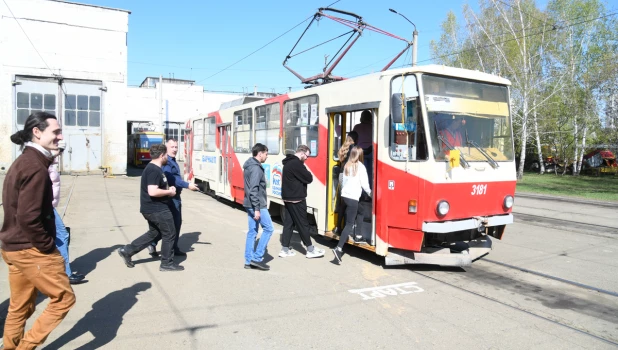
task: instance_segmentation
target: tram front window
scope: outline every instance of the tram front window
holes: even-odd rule
[[[151,145],[159,144],[163,143],[163,138],[160,136],[141,135],[140,138],[140,148],[145,149],[149,149]]]
[[[459,150],[466,161],[489,162],[511,161],[514,157],[512,135],[512,126],[510,121],[507,90],[506,86],[501,86],[455,79],[425,75],[422,79],[424,88],[431,142],[433,147],[433,153],[436,160],[445,160],[448,150],[453,149]]]

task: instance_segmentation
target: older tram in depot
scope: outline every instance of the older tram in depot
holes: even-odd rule
[[[365,218],[363,227],[357,227],[369,244],[360,246],[384,257],[387,265],[410,264],[433,264],[447,266],[466,266],[488,254],[492,246],[492,238],[502,239],[506,225],[513,222],[512,209],[516,184],[512,124],[509,105],[509,80],[474,71],[435,65],[390,70],[313,87],[304,90],[250,102],[241,100],[222,109],[188,120],[186,126],[190,131],[186,149],[187,155],[186,176],[208,193],[241,203],[244,197],[242,164],[251,156],[251,147],[257,142],[267,145],[270,154],[264,165],[270,211],[275,214],[282,206],[281,193],[282,159],[300,144],[308,145],[312,153],[305,163],[315,179],[309,186],[307,201],[308,215],[318,234],[338,239],[334,231],[337,221],[336,207],[339,165],[337,154],[347,135],[355,127],[363,110],[372,112],[371,137],[374,146],[368,157],[373,197],[363,202]]]
[[[151,145],[164,143],[164,139],[165,135],[163,133],[155,132],[137,132],[127,136],[127,145],[128,149],[127,154],[127,163],[138,167],[147,165],[151,160],[149,150]]]

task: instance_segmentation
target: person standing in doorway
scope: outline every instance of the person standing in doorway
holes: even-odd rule
[[[307,192],[307,185],[313,181],[313,176],[306,167],[304,163],[310,155],[310,150],[308,146],[304,145],[299,145],[296,150],[296,154],[288,154],[283,161],[282,178],[282,198],[284,202],[284,222],[282,236],[282,249],[278,256],[283,258],[296,255],[290,246],[294,225],[299,233],[302,241],[307,249],[306,258],[315,258],[324,256],[324,250],[316,247],[312,243],[309,230],[310,225],[307,219],[307,206],[306,202]]]
[[[358,132],[358,147],[362,148],[364,154],[363,158],[364,158],[363,162],[367,172],[370,187],[374,186],[373,185],[373,140],[372,142],[373,134],[373,114],[371,110],[364,110],[361,114],[360,119],[360,123],[354,126],[353,131]]]
[[[168,201],[169,208],[172,214],[176,231],[176,236],[173,247],[175,256],[186,256],[186,253],[180,250],[178,246],[178,242],[180,235],[180,230],[182,222],[182,204],[180,195],[183,188],[187,188],[192,191],[196,191],[198,189],[196,185],[190,183],[183,180],[180,174],[180,167],[176,161],[176,157],[178,150],[178,142],[174,139],[169,139],[166,144],[167,150],[167,162],[162,168],[167,180],[169,186],[174,186],[176,189],[176,195]],[[156,240],[153,244],[148,246],[149,254],[154,257],[157,257],[156,246],[159,240]]]
[[[56,233],[52,184],[48,171],[53,159],[51,152],[58,149],[58,144],[63,138],[60,126],[55,116],[45,112],[35,112],[26,119],[24,128],[11,136],[11,141],[20,146],[23,152],[13,163],[6,175],[3,186],[2,198],[4,214],[4,220],[0,235],[2,258],[8,266],[8,279],[10,291],[10,302],[4,326],[3,344],[5,349],[33,349],[42,345],[48,336],[65,317],[76,301],[75,295],[65,271],[64,259],[56,247],[55,242]],[[31,329],[24,334],[26,322],[35,311],[36,305],[37,290],[49,298],[49,302],[45,310],[33,324]]]
[[[338,156],[340,164],[338,177],[338,181],[336,199],[336,204],[335,206],[337,215],[337,224],[334,230],[336,234],[341,234],[345,224],[345,210],[346,210],[344,201],[341,198],[341,189],[343,178],[343,170],[351,152],[353,148],[357,146],[358,138],[358,133],[354,131],[351,131],[347,133],[346,139],[344,143],[341,147],[338,152]]]
[[[360,209],[359,202],[363,189],[370,197],[371,191],[369,185],[367,172],[363,164],[363,150],[359,147],[354,147],[343,170],[343,178],[341,194],[342,198],[346,205],[345,220],[345,227],[341,235],[337,246],[333,251],[336,263],[341,264],[343,253],[343,247],[354,230],[356,229],[356,235],[353,235],[354,242],[358,244],[366,244],[360,232],[363,221],[363,213]]]
[[[71,284],[76,284],[85,283],[85,276],[81,274],[73,273],[71,269],[68,249],[69,239],[69,233],[65,226],[61,217],[56,208],[59,204],[60,192],[60,175],[58,167],[59,163],[58,159],[66,147],[65,143],[63,140],[59,142],[58,149],[51,152],[54,158],[52,163],[48,169],[50,178],[52,182],[53,196],[53,200],[52,204],[54,208],[56,231],[55,245],[65,260],[65,269]]]
[[[252,149],[252,153],[253,157],[249,158],[243,165],[244,185],[244,190],[245,194],[243,203],[248,215],[248,230],[245,249],[245,269],[249,269],[253,267],[263,270],[270,270],[269,266],[263,262],[263,258],[267,245],[274,230],[272,222],[267,206],[266,183],[265,174],[262,165],[266,160],[268,156],[268,148],[264,145],[260,143],[256,143]],[[256,239],[260,225],[262,226],[263,232],[259,240],[258,247],[254,249]]]
[[[170,197],[176,196],[176,188],[168,185],[167,180],[162,170],[168,159],[166,154],[167,150],[166,146],[162,144],[155,144],[150,147],[151,162],[145,168],[141,178],[140,197],[140,211],[148,223],[149,230],[129,244],[118,249],[118,253],[123,259],[126,266],[130,268],[134,267],[131,257],[150,245],[156,240],[162,239],[161,260],[160,271],[164,272],[171,271],[181,271],[185,268],[174,263],[173,259],[174,255],[173,245],[175,240],[176,234],[173,217],[168,204]]]

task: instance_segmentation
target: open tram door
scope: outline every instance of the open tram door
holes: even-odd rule
[[[339,191],[340,185],[339,180],[343,170],[338,154],[339,150],[344,144],[348,133],[356,129],[359,134],[359,144],[364,150],[364,164],[367,169],[371,190],[375,190],[376,176],[377,153],[376,146],[378,124],[376,117],[378,113],[379,102],[369,102],[357,104],[326,108],[326,112],[329,117],[329,124],[328,134],[329,150],[327,182],[327,235],[338,236],[345,225],[344,213],[341,206],[342,202]],[[376,241],[375,220],[374,209],[376,195],[369,198],[362,196],[359,205],[362,209],[364,216],[362,227],[355,227],[354,235],[361,235],[369,244],[369,248],[373,249]],[[337,234],[333,235],[336,230]]]
[[[218,142],[217,146],[220,151],[218,162],[219,166],[218,177],[218,184],[217,193],[222,194],[226,196],[230,196],[230,182],[232,174],[232,166],[233,162],[232,157],[232,148],[230,136],[231,136],[231,123],[225,123],[217,125]]]

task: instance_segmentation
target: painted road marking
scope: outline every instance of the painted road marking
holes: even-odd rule
[[[405,283],[384,286],[378,287],[374,287],[359,289],[348,290],[348,292],[362,296],[363,300],[368,300],[378,298],[383,298],[389,296],[403,295],[406,294],[419,293],[424,291],[422,288],[418,287],[416,282],[409,282]]]

